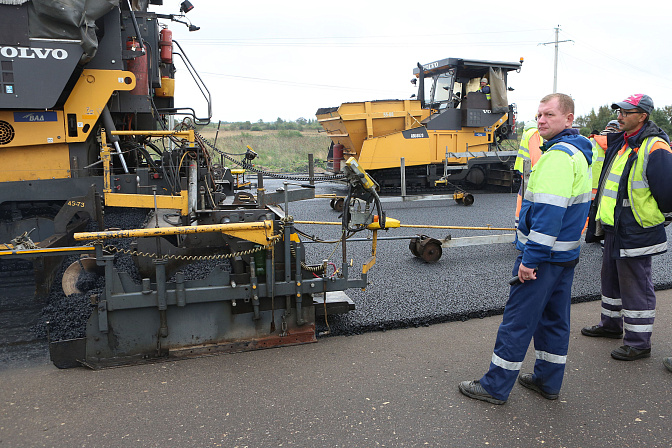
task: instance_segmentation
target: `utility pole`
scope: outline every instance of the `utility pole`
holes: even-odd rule
[[[560,25],[555,28],[555,41],[553,42],[542,43],[538,45],[541,45],[555,44],[554,74],[553,93],[557,93],[557,80],[558,58],[558,53],[559,43],[569,42],[573,42],[573,40],[568,40],[558,41],[559,37]]]

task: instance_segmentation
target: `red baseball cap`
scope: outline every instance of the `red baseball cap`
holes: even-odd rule
[[[640,108],[641,109],[648,114],[651,114],[654,108],[653,100],[648,95],[640,94],[635,94],[630,96],[621,102],[618,102],[611,105],[611,109],[623,109],[628,110],[636,108]]]

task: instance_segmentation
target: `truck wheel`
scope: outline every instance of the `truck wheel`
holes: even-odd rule
[[[475,188],[477,189],[481,189],[485,187],[487,183],[487,179],[486,174],[483,168],[479,166],[472,166],[469,170],[466,176],[465,180]]]

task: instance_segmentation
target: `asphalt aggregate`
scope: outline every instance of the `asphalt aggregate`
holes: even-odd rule
[[[355,301],[356,309],[344,315],[330,317],[330,335],[345,335],[399,328],[423,326],[444,322],[484,317],[502,313],[507,300],[514,261],[519,253],[511,243],[445,248],[438,262],[430,264],[412,255],[406,240],[379,240],[377,247],[377,262],[369,272],[369,284],[365,291],[351,289],[346,292]],[[384,198],[382,205],[387,217],[398,219],[403,224],[424,225],[513,227],[516,192],[484,191],[471,191],[475,199],[472,206],[459,205],[453,198],[402,202],[400,198]],[[600,277],[602,249],[599,244],[588,244],[582,243],[580,263],[576,267],[572,293],[573,303],[600,299]],[[338,221],[341,214],[330,208],[328,198],[289,203],[289,213],[297,221],[305,220]],[[513,233],[508,231],[398,228],[379,233],[379,238],[385,236],[411,236],[424,234],[441,240],[449,235],[453,238]],[[656,289],[672,289],[672,254],[668,252],[653,258],[653,278]],[[334,253],[331,259],[339,268],[341,263],[341,249],[322,244],[307,244],[307,263],[320,263],[326,253]],[[370,255],[371,242],[354,242],[348,244],[348,258],[354,260],[350,275],[355,275]],[[311,235],[315,234],[325,239],[338,239],[340,227],[296,224],[297,228]],[[347,188],[331,184],[317,184],[315,194],[332,193],[347,195]],[[672,226],[667,226],[668,240],[672,241]],[[327,326],[318,322],[319,329],[324,330]],[[357,237],[365,237],[366,231],[358,233]]]

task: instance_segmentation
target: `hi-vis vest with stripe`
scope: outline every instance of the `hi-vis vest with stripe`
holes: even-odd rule
[[[650,228],[663,223],[665,219],[650,191],[646,177],[646,169],[648,164],[650,150],[657,141],[664,141],[658,137],[649,137],[644,140],[637,153],[637,157],[630,170],[627,186],[628,199],[623,198],[623,206],[630,206],[637,223],[644,228]],[[634,151],[628,147],[624,153],[615,157],[609,173],[605,181],[597,215],[598,219],[604,224],[614,226],[614,215],[619,184],[629,155]]]
[[[607,147],[607,139],[606,135],[596,135],[590,140],[593,145],[593,160],[592,169],[593,183],[592,187],[594,196],[599,185],[599,181],[601,172],[605,158],[605,150]]]
[[[524,250],[523,264],[528,267],[536,267],[538,263],[547,261],[558,262],[572,261],[579,257],[582,230],[586,220],[591,199],[592,173],[588,161],[582,151],[567,142],[559,142],[547,150],[535,166],[522,204],[517,234],[517,249]]]
[[[530,146],[530,141],[534,134],[538,132],[538,128],[531,128],[523,133],[516,160],[513,169],[521,173],[523,172],[523,165],[525,160],[531,160],[533,167],[541,154],[539,147],[531,149]],[[543,139],[539,136],[539,145],[543,144]],[[534,152],[535,157],[531,157],[530,152]]]
[[[487,100],[491,100],[491,93],[489,92],[485,94],[487,95],[486,96]],[[478,92],[482,92],[482,88],[479,88]],[[486,84],[485,88],[486,87],[490,87],[490,84]]]

